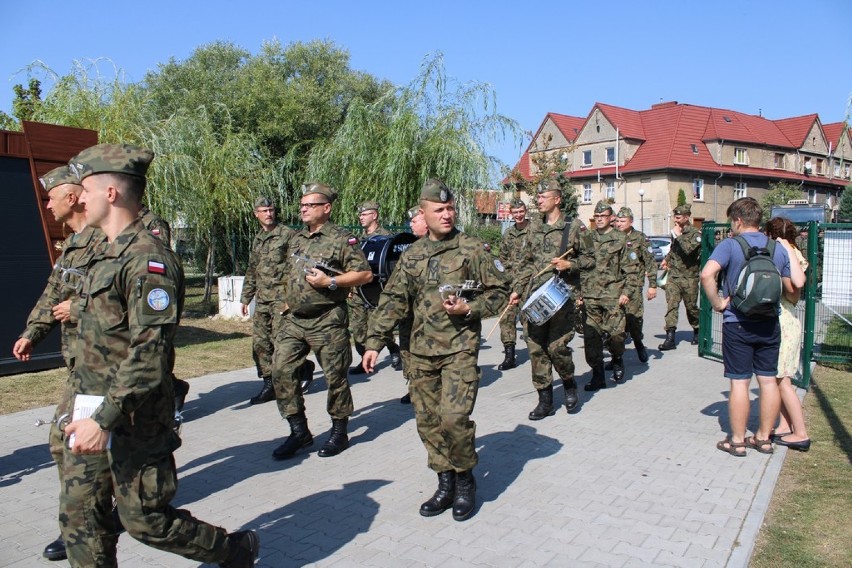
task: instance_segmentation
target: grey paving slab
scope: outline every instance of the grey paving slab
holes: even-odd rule
[[[465,523],[454,522],[449,513],[429,519],[418,516],[419,504],[433,493],[437,477],[426,468],[426,455],[417,436],[411,408],[397,402],[406,389],[402,377],[385,362],[372,377],[351,377],[356,410],[350,422],[352,447],[336,458],[322,459],[315,454],[330,429],[321,374],[307,399],[307,412],[316,443],[291,461],[275,462],[269,456],[288,431],[273,403],[254,407],[245,404],[260,386],[251,368],[193,379],[185,411],[184,445],[176,454],[181,482],[174,504],[231,530],[247,527],[258,529],[263,544],[259,566],[283,567],[296,566],[746,566],[756,536],[785,454],[783,449],[771,457],[752,452],[744,459],[733,458],[714,449],[727,427],[727,383],[719,363],[698,358],[682,313],[679,349],[663,354],[655,349],[662,340],[663,297],[647,304],[646,341],[653,359],[646,365],[639,364],[630,345],[626,355],[628,382],[596,393],[581,392],[580,410],[570,415],[563,410],[542,421],[530,422],[526,416],[536,403],[524,341],[519,341],[521,366],[505,373],[495,370],[503,355],[497,332],[484,344],[480,360],[483,376],[475,413],[480,463],[476,470],[479,503],[475,515]],[[55,517],[57,481],[47,448],[47,429],[32,427],[36,419],[51,417],[52,407],[0,416],[0,509],[0,566],[64,566],[41,559],[42,547],[59,533]],[[153,550],[124,535],[119,540],[119,562],[125,566],[198,567],[198,563]],[[582,352],[582,336],[572,340],[580,383],[590,380]],[[757,426],[755,404],[749,427]],[[560,385],[554,397],[562,403]]]

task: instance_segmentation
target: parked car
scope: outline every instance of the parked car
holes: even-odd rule
[[[661,248],[652,244],[651,247],[651,251],[657,264],[659,265],[665,257],[663,253]]]
[[[671,236],[650,236],[648,238],[653,247],[658,247],[661,251],[662,255],[663,256],[659,258],[658,263],[662,261],[669,252],[671,245]]]

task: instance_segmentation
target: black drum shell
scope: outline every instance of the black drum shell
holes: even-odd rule
[[[391,235],[375,235],[362,242],[361,247],[373,273],[373,280],[369,283],[358,288],[358,293],[368,306],[375,308],[378,304],[380,295],[395,267],[401,255],[418,238],[410,233],[404,232]]]

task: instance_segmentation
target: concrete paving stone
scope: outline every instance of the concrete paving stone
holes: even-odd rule
[[[679,555],[673,554],[668,551],[661,551],[655,558],[653,564],[655,566],[668,566],[680,568],[700,568],[706,566],[705,562],[701,559],[693,558],[689,558]]]
[[[403,553],[399,555],[403,560],[408,559],[421,563],[425,566],[442,566],[453,558],[451,556],[434,550],[431,550],[419,545],[415,545],[410,547]]]
[[[676,529],[670,540],[675,543],[685,544],[696,543],[707,548],[714,548],[719,538],[717,531],[702,527],[698,530],[688,531],[681,529]]]
[[[683,555],[690,544],[690,541],[683,542],[679,542],[673,539],[665,539],[651,534],[644,542],[643,546],[657,550],[666,550],[676,554]]]
[[[688,513],[686,517],[687,522],[693,520],[721,527],[723,527],[728,518],[727,516],[721,514],[711,513],[705,513],[693,510]]]
[[[618,555],[623,555],[629,557],[625,564],[635,559],[650,563],[658,554],[658,550],[652,547],[641,546],[635,546],[622,541],[615,546],[612,552]]]
[[[651,536],[656,536],[662,539],[667,539],[672,537],[676,532],[678,530],[666,522],[669,520],[664,517],[659,525],[654,525],[646,523],[642,521],[638,521],[633,524],[633,530],[640,534]]]
[[[436,550],[441,553],[453,558],[464,561],[472,562],[480,556],[482,550],[461,544],[459,542],[452,540],[445,540]]]
[[[591,562],[610,567],[619,568],[623,566],[630,558],[629,556],[621,554],[616,554],[598,549],[588,548],[579,559],[580,561]]]
[[[698,558],[703,559],[706,563],[711,564],[724,565],[730,555],[729,550],[717,549],[708,549],[696,543],[691,543],[685,552],[683,557],[690,558]]]

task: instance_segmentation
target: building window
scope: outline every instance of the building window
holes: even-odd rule
[[[785,153],[775,153],[774,158],[774,167],[777,169],[785,169]]]
[[[735,182],[733,196],[734,200],[742,198],[747,197],[747,184],[744,182]]]
[[[698,154],[699,152],[697,144],[693,144],[691,145],[693,154]]]
[[[592,164],[592,151],[590,150],[584,150],[582,155],[583,157],[582,165],[585,166],[591,166]]]
[[[693,201],[704,201],[704,184],[703,179],[695,178],[693,185]]]
[[[810,156],[805,158],[804,167],[804,172],[802,172],[806,175],[810,175],[812,172],[812,164]]]
[[[606,187],[606,198],[609,199],[615,199],[615,182],[613,181],[611,182],[607,182]]]
[[[845,164],[844,169],[844,176],[846,179],[850,179],[850,177],[852,174],[852,164]]]
[[[838,161],[834,161],[833,164],[833,176],[836,177],[840,177],[841,173],[841,169],[840,164]]]
[[[819,176],[824,174],[824,160],[822,159],[817,159],[816,162],[816,172]]]
[[[817,190],[815,189],[809,189],[808,192],[808,203],[812,204],[816,204],[817,202]]]
[[[605,163],[610,164],[611,164],[615,162],[615,148],[613,147],[607,147],[606,150],[606,159]]]
[[[583,203],[592,203],[592,188],[591,184],[583,184]]]
[[[746,148],[738,147],[734,149],[734,164],[743,165],[748,165],[748,159],[747,152]]]

